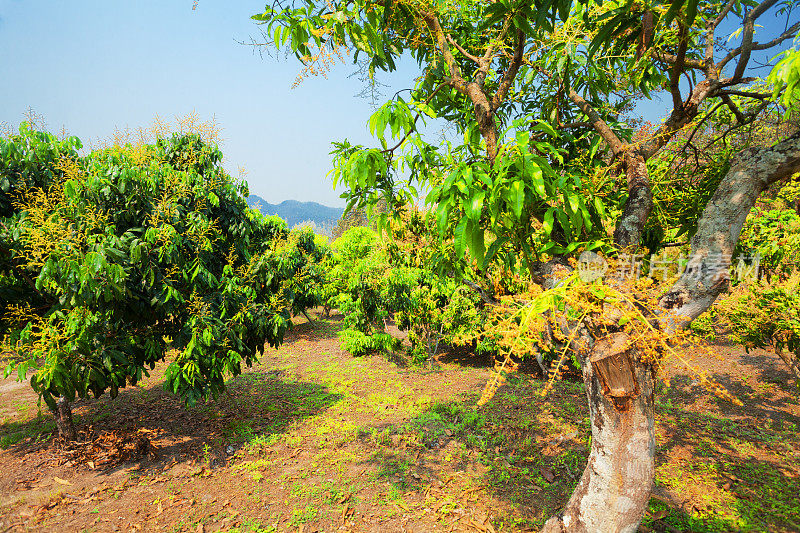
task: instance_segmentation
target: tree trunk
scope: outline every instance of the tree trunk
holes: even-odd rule
[[[73,420],[70,402],[62,395],[56,402],[56,408],[53,412],[55,419],[59,435],[61,437],[68,441],[75,441],[77,438],[77,432]]]
[[[625,154],[626,177],[628,185],[628,197],[614,233],[614,240],[618,247],[623,250],[631,246],[635,247],[639,245],[645,225],[653,206],[653,199],[646,161],[641,151],[631,150]]]
[[[619,353],[622,332],[598,341],[582,364],[592,427],[592,448],[586,469],[564,510],[545,524],[544,532],[573,532],[636,531],[647,507],[654,476],[654,447],[653,374],[650,368],[636,360],[635,354]],[[667,332],[682,328],[708,309],[727,286],[731,257],[747,215],[758,197],[769,185],[800,171],[800,131],[770,148],[746,150],[737,157],[698,221],[698,230],[692,239],[690,260],[684,273],[658,303],[665,311],[659,319],[661,328]]]
[[[653,482],[655,445],[653,403],[653,369],[638,361],[634,354],[619,350],[628,340],[625,334],[618,333],[597,342],[589,359],[583,362],[582,369],[590,411],[592,435],[592,445],[588,463],[578,484],[563,511],[548,521],[542,531],[547,533],[570,532],[633,532],[637,530],[649,500]]]
[[[784,350],[776,351],[776,352],[782,360],[786,363],[794,377],[796,385],[800,388],[800,361],[794,353]]]

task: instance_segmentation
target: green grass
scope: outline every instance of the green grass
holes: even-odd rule
[[[31,420],[21,421],[5,422],[0,425],[0,448],[5,449],[30,437],[34,442],[46,438],[55,430],[55,423],[52,417],[39,412],[36,417]]]

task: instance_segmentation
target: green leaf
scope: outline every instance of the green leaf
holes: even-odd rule
[[[472,256],[479,264],[483,263],[486,252],[484,238],[484,231],[479,225],[473,224],[471,221],[467,223],[466,231],[468,235],[469,249]]]
[[[481,217],[485,195],[485,191],[478,191],[472,198],[468,199],[465,210],[468,218],[476,224],[478,223]]]
[[[540,198],[545,199],[547,196],[544,179],[543,180],[541,169],[534,170],[531,175],[533,188],[537,195],[538,194]]]
[[[593,203],[596,210],[598,214],[601,218],[605,218],[606,216],[606,212],[605,207],[600,197],[595,196],[593,199]]]
[[[525,192],[524,183],[520,181],[516,181],[511,184],[510,189],[513,213],[517,219],[521,219],[525,197]]]
[[[548,237],[552,233],[554,225],[554,213],[556,208],[550,206],[547,210],[543,219],[543,228],[545,232]]]
[[[503,245],[508,241],[508,237],[503,236],[496,239],[491,243],[484,257],[483,263],[481,265],[481,269],[485,268],[488,264],[495,256]]]
[[[457,256],[462,257],[467,247],[467,241],[466,229],[468,221],[467,217],[463,217],[459,223],[456,226],[454,230],[454,245]]]
[[[672,0],[670,7],[662,19],[659,21],[663,28],[668,28],[674,19],[679,10],[683,7],[684,0]]]
[[[698,13],[697,7],[698,5],[698,0],[688,0],[686,10],[686,26],[691,27],[695,20]]]

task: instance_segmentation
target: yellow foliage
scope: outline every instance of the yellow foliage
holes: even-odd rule
[[[615,283],[583,282],[574,271],[551,290],[543,291],[534,285],[525,293],[502,298],[500,304],[492,308],[484,330],[475,334],[476,339],[490,337],[496,342],[502,362],[483,392],[479,405],[486,403],[504,382],[506,373],[516,368],[511,358],[533,357],[539,352],[558,353],[548,373],[548,383],[541,394],[546,395],[561,376],[571,351],[579,354],[582,361],[588,357],[594,343],[616,332],[623,331],[629,340],[626,349],[630,349],[638,360],[659,371],[667,359],[674,358],[689,370],[708,391],[739,406],[741,402],[679,351],[681,347],[690,346],[713,357],[711,348],[687,329],[669,333],[659,326],[659,314],[664,312],[658,306],[657,299],[661,291],[650,279],[616,281]],[[662,379],[668,385],[667,377],[661,372]]]

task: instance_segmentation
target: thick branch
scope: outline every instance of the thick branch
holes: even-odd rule
[[[684,66],[688,44],[688,30],[683,24],[679,24],[679,30],[680,34],[676,58],[675,62],[670,73],[670,92],[672,96],[673,108],[678,109],[682,107],[683,103],[679,85],[680,76],[684,69]]]
[[[800,29],[800,23],[796,23],[789,28],[780,35],[769,42],[761,44],[757,43],[751,44],[748,50],[755,51],[766,50],[774,47],[786,40],[794,38]],[[732,50],[721,60],[717,63],[716,68],[720,72],[724,66],[738,55],[743,53],[743,45]],[[741,58],[738,66],[737,67],[742,64]],[[735,74],[733,79],[737,79]]]
[[[698,114],[700,105],[709,95],[713,95],[719,89],[719,82],[712,80],[706,79],[697,84],[694,88],[686,101],[681,107],[673,109],[670,115],[649,140],[643,144],[641,148],[645,159],[649,159],[664,147],[670,140],[674,134],[692,121]]]
[[[518,29],[516,36],[516,41],[514,50],[514,54],[497,90],[492,100],[492,110],[497,110],[505,98],[513,84],[522,62],[524,53],[525,35],[523,31]]]
[[[757,93],[745,91],[733,90],[726,90],[722,91],[719,91],[718,95],[725,96],[739,96],[752,98],[762,100],[772,97],[772,93]]]
[[[600,134],[603,139],[611,148],[615,156],[621,154],[624,149],[624,144],[610,128],[591,105],[576,92],[571,87],[568,94],[571,101],[577,105],[588,118],[593,128]]]
[[[694,137],[700,129],[703,123],[715,113],[724,103],[719,102],[705,115],[701,119],[695,126],[692,131],[688,138],[686,143],[683,148],[678,152],[681,153],[686,150],[686,148],[690,146]]]
[[[684,66],[693,69],[704,71],[706,70],[706,66],[705,62],[696,59],[684,57],[683,62]],[[661,52],[655,53],[656,58],[666,63],[673,64],[673,65],[678,62],[678,55]]]
[[[502,29],[496,40],[492,40],[488,46],[486,51],[479,61],[479,68],[477,73],[475,79],[479,86],[483,88],[485,80],[488,75],[489,69],[494,58],[495,50],[495,43],[499,43],[504,41],[512,22],[512,18],[508,17],[505,21]]]
[[[746,119],[744,115],[738,108],[732,100],[727,94],[722,94],[721,99],[728,107],[731,111],[736,117],[738,122],[742,125]]]
[[[442,55],[450,75],[449,84],[455,88],[460,92],[466,94],[466,84],[461,70],[448,44],[448,39],[442,28],[438,19],[435,15],[428,13],[423,18],[426,24],[431,32]]]
[[[628,194],[628,198],[614,233],[614,241],[620,249],[638,246],[641,240],[644,227],[653,205],[652,191],[645,159],[640,150],[628,150],[625,154],[625,165]]]
[[[733,76],[734,80],[742,77],[746,68],[748,62],[753,48],[753,37],[755,26],[755,20],[769,8],[777,2],[777,0],[766,0],[751,10],[745,17],[742,45],[740,46],[741,52],[740,58]]]
[[[737,0],[729,0],[723,8],[715,20],[709,24],[706,30],[705,62],[708,68],[706,72],[708,76],[717,76],[717,71],[713,68],[715,39],[715,32],[717,27],[725,18],[731,10]]]
[[[764,149],[750,149],[739,155],[706,207],[698,223],[698,229],[691,241],[691,255],[685,271],[676,283],[660,300],[660,306],[673,312],[662,316],[662,325],[669,330],[685,326],[709,308],[718,296],[727,288],[732,254],[737,243],[746,218],[761,192],[774,183],[787,178],[800,170],[800,131],[772,147]]]
[[[497,129],[491,104],[479,84],[475,82],[466,83],[461,70],[448,44],[448,39],[441,26],[437,17],[431,13],[426,13],[423,18],[426,24],[432,33],[447,65],[450,76],[447,83],[469,98],[473,105],[477,121],[481,135],[486,143],[487,156],[489,160],[489,164],[493,165],[497,152]]]

